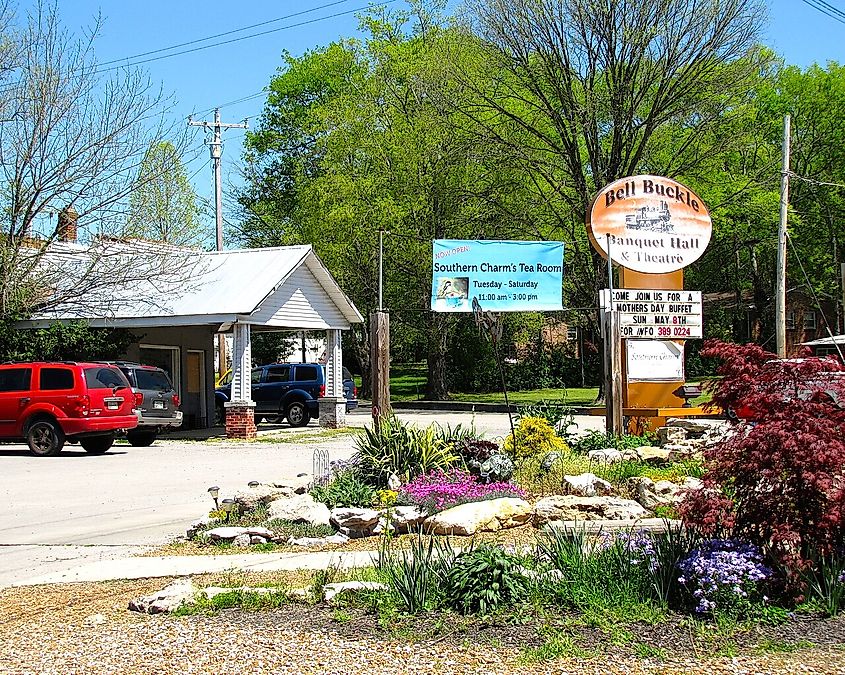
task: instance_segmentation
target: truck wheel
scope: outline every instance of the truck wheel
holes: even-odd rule
[[[129,431],[127,434],[127,441],[134,447],[148,447],[156,440],[157,434],[155,431]]]
[[[57,455],[61,450],[64,444],[65,436],[64,432],[55,420],[48,418],[38,418],[28,425],[26,437],[29,448],[32,455],[42,457]]]
[[[108,434],[104,435],[80,439],[80,444],[85,451],[90,454],[104,454],[112,447],[114,440],[114,434]]]
[[[299,427],[306,426],[310,420],[310,414],[304,403],[296,401],[290,404],[287,409],[286,416],[289,424],[293,427]]]

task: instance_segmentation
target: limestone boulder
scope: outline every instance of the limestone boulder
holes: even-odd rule
[[[380,512],[374,509],[338,507],[331,511],[330,520],[331,524],[337,527],[339,531],[351,538],[357,538],[371,535],[379,522],[380,518]]]
[[[247,533],[247,528],[241,527],[223,526],[207,530],[204,534],[205,538],[212,542],[223,541],[233,541],[234,539]]]
[[[278,499],[289,498],[294,495],[294,490],[290,487],[278,487],[274,485],[264,484],[260,484],[255,487],[250,487],[243,491],[235,493],[234,499],[238,506],[241,513],[248,513],[259,507],[263,507]]]
[[[175,581],[157,593],[139,597],[131,601],[128,606],[128,610],[144,613],[152,614],[173,612],[181,606],[192,601],[198,592],[197,588],[189,578]]]
[[[313,484],[314,478],[311,474],[305,473],[299,473],[296,477],[285,479],[277,480],[268,484],[270,487],[280,489],[288,489],[292,490],[294,494],[302,495],[307,493],[309,489]]]
[[[278,519],[292,522],[326,526],[330,524],[331,514],[325,504],[317,502],[309,494],[295,495],[289,498],[275,500],[268,505],[268,520]]]
[[[555,495],[539,499],[534,506],[534,523],[539,527],[551,521],[588,520],[637,520],[649,516],[648,511],[636,501],[617,497],[605,496],[584,497],[573,495]]]
[[[650,478],[640,476],[628,478],[628,485],[632,492],[637,502],[646,509],[653,511],[656,507],[668,505],[672,503],[671,499],[665,495],[658,493],[654,482]]]
[[[697,478],[688,476],[684,480],[682,484],[682,489],[687,490],[698,490],[703,488],[703,484],[701,480]]]
[[[591,462],[608,464],[621,462],[623,459],[623,454],[618,449],[612,448],[605,448],[603,449],[596,449],[588,451],[587,456]]]
[[[613,486],[607,481],[598,477],[590,472],[577,475],[565,475],[563,478],[564,485],[568,493],[577,495],[590,497],[598,495],[607,495],[613,493]]]
[[[720,423],[706,419],[686,418],[669,418],[666,423],[666,427],[671,427],[684,429],[688,438],[697,438],[707,432]]]
[[[687,432],[684,428],[664,426],[657,429],[657,436],[660,447],[662,447],[668,444],[675,444],[682,443],[687,440]]]
[[[511,479],[515,470],[515,466],[513,460],[508,456],[504,454],[494,454],[482,463],[480,469],[481,475],[486,482],[504,482]]]
[[[424,528],[432,534],[470,536],[480,532],[496,531],[520,526],[530,522],[532,515],[532,507],[523,499],[507,497],[459,505],[441,512],[424,520]]]
[[[650,465],[659,465],[668,463],[671,450],[652,446],[639,446],[635,451],[639,460]]]
[[[373,529],[373,534],[380,534],[384,532],[388,532],[407,533],[420,527],[428,516],[428,514],[416,506],[399,506],[389,509],[385,509],[381,511],[378,525]]]

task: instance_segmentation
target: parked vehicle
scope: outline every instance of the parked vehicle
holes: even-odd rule
[[[87,453],[102,454],[110,449],[117,433],[133,429],[138,425],[138,418],[134,412],[136,399],[124,374],[115,366],[101,363],[54,362],[29,362],[0,364],[0,440],[15,440],[24,439],[34,456],[53,456],[61,451],[66,441],[72,443],[78,442]]]
[[[255,403],[255,415],[257,423],[264,419],[287,420],[290,425],[296,427],[307,425],[311,418],[319,416],[319,408],[318,399],[325,395],[325,371],[322,365],[315,363],[276,363],[257,367],[251,371],[252,391],[252,399]],[[223,405],[231,399],[231,373],[221,379],[222,385],[215,390],[217,424],[222,424],[225,419],[225,409]],[[357,407],[357,391],[351,373],[344,367],[343,372],[343,385],[347,412]]]
[[[183,413],[179,409],[180,402],[179,397],[167,373],[159,367],[123,361],[111,362],[118,367],[128,380],[138,402],[136,409],[138,424],[136,428],[128,431],[126,437],[129,443],[136,447],[146,447],[151,445],[162,431],[181,427],[183,420]]]

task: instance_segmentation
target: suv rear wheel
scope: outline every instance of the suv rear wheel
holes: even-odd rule
[[[149,447],[155,440],[158,434],[154,431],[129,431],[127,434],[127,440],[133,447]]]
[[[289,423],[293,427],[297,427],[306,426],[310,420],[310,414],[307,408],[303,402],[296,401],[289,405],[286,412],[286,417]]]
[[[61,451],[65,441],[65,435],[63,431],[56,421],[52,419],[42,417],[34,420],[28,425],[26,437],[31,454],[41,457],[57,455]]]
[[[114,442],[114,434],[107,434],[80,439],[80,444],[85,451],[90,454],[104,454],[111,448]]]

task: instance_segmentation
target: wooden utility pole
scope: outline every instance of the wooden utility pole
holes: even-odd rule
[[[237,128],[248,129],[247,123],[221,123],[219,107],[214,109],[214,120],[211,124],[207,121],[195,121],[189,115],[188,126],[200,126],[207,132],[211,131],[212,139],[208,142],[213,168],[213,172],[215,196],[216,246],[217,251],[223,251],[222,182],[221,170],[222,150],[222,133],[223,129]],[[226,344],[224,334],[218,334],[219,369],[218,376],[222,376],[226,370]]]
[[[786,247],[789,189],[790,156],[791,120],[789,113],[784,118],[784,129],[782,151],[781,191],[780,200],[780,218],[778,232],[778,243],[775,298],[776,302],[776,314],[775,318],[777,354],[779,358],[786,358]]]
[[[380,229],[379,233],[378,310],[372,313],[370,326],[372,409],[372,415],[375,422],[383,416],[391,412],[389,368],[390,343],[389,316],[383,305],[383,240],[384,230]]]

